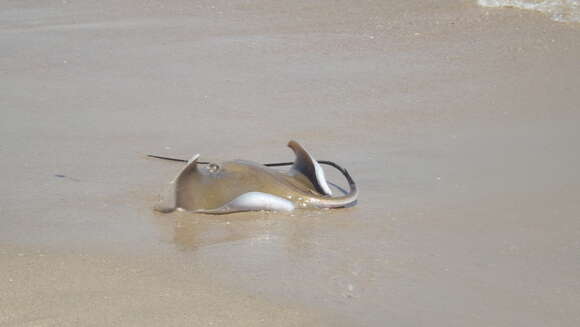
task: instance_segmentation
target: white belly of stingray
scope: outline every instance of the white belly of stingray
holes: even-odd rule
[[[200,210],[197,212],[212,213],[225,213],[245,211],[258,211],[262,210],[267,211],[291,211],[295,208],[293,203],[286,199],[274,195],[261,192],[248,192],[241,195],[219,208],[207,210]]]

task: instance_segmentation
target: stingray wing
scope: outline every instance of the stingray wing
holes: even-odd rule
[[[294,175],[298,173],[304,175],[313,185],[320,194],[331,196],[332,194],[331,190],[326,180],[323,169],[320,166],[310,153],[305,150],[300,144],[295,141],[291,141],[287,144],[294,152],[296,156],[293,166],[290,170],[290,174]]]
[[[193,169],[197,169],[197,160],[200,155],[196,153],[188,162],[186,165],[179,173],[165,188],[161,194],[160,202],[155,206],[155,210],[166,213],[171,212],[177,209],[177,195],[179,184],[180,179],[188,173]]]

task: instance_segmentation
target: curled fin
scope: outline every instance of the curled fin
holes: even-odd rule
[[[308,178],[315,188],[318,193],[325,195],[331,196],[332,192],[326,180],[324,172],[317,161],[313,158],[311,154],[304,149],[300,144],[292,140],[287,145],[294,151],[296,158],[290,172],[293,173],[299,173]]]
[[[160,200],[157,204],[154,209],[157,211],[165,213],[171,212],[177,209],[178,205],[177,201],[178,191],[180,184],[180,180],[192,170],[197,169],[197,160],[200,155],[196,153],[187,163],[186,165],[178,174],[165,188],[161,193]]]

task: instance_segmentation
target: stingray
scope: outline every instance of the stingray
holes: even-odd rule
[[[358,193],[356,185],[347,170],[330,161],[317,161],[301,145],[292,140],[287,144],[295,153],[295,162],[263,164],[245,160],[236,160],[219,163],[199,162],[199,154],[194,155],[190,160],[176,159],[151,155],[151,157],[187,162],[175,179],[170,182],[155,210],[166,213],[176,210],[210,214],[221,214],[248,211],[291,211],[298,208],[309,209],[339,208],[353,206],[356,202]],[[333,196],[320,163],[335,167],[344,175],[349,185],[349,191],[340,196]],[[290,169],[283,171],[271,167],[291,165]]]

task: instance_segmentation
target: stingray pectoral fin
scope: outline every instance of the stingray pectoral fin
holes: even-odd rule
[[[177,189],[179,186],[180,179],[187,173],[193,169],[196,169],[197,165],[196,162],[200,155],[196,153],[188,162],[185,166],[171,182],[167,185],[165,187],[161,193],[159,202],[155,205],[154,209],[159,212],[166,213],[176,210],[178,206],[177,201]]]
[[[292,140],[287,145],[294,151],[296,158],[291,170],[292,171],[300,173],[307,177],[320,194],[328,195],[332,195],[332,192],[326,180],[324,172],[322,168],[309,152],[304,149],[300,144]]]
[[[271,194],[260,192],[247,192],[237,197],[220,208],[208,210],[197,210],[197,212],[204,213],[210,213],[219,214],[246,211],[258,211],[262,210],[269,211],[290,211],[294,210],[294,206],[292,202],[286,199]]]
[[[157,204],[155,205],[154,210],[160,212],[164,213],[168,213],[176,210],[176,204],[175,187],[174,182],[169,183],[171,184],[167,184],[160,194],[160,198]]]

